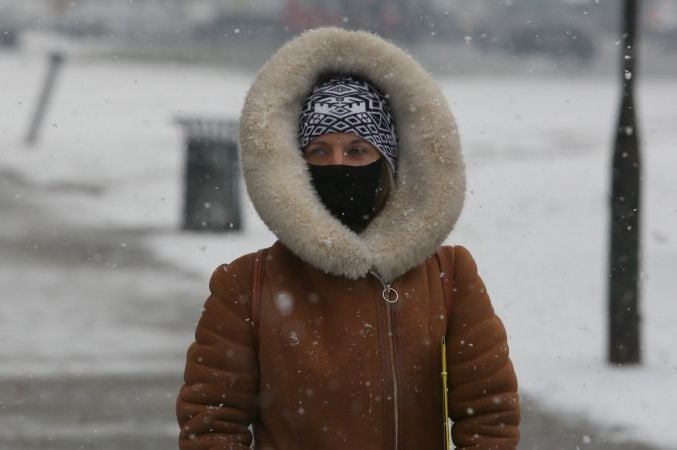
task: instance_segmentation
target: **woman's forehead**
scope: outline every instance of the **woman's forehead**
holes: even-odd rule
[[[326,143],[341,143],[351,145],[349,144],[363,143],[371,145],[368,141],[357,135],[348,133],[340,133],[332,132],[316,137],[310,141],[309,145],[315,143],[315,144]]]

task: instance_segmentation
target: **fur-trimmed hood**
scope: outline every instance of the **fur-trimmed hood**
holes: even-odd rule
[[[303,33],[280,49],[261,69],[247,95],[241,116],[240,137],[243,170],[248,192],[256,209],[266,224],[291,251],[310,264],[329,273],[356,279],[374,270],[385,280],[390,281],[421,263],[436,250],[453,228],[462,208],[465,190],[464,167],[456,125],[441,90],[428,73],[409,55],[394,45],[370,33],[331,28],[320,28]],[[319,78],[328,73],[352,74],[366,78],[388,96],[398,133],[399,165],[395,188],[384,208],[362,233],[356,234],[337,220],[324,208],[311,183],[309,171],[300,151],[297,137],[299,116],[302,103]]]

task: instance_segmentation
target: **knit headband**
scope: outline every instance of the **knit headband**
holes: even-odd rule
[[[357,135],[375,146],[387,161],[394,174],[397,168],[397,138],[393,118],[386,98],[369,82],[348,76],[335,76],[316,85],[303,104],[300,119],[299,142],[302,150],[315,138],[330,133],[345,133]]]

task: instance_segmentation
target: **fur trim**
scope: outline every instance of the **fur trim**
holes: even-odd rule
[[[303,260],[326,272],[355,279],[366,276],[373,269],[385,280],[390,281],[418,265],[435,252],[455,225],[463,204],[465,189],[464,167],[456,125],[441,90],[428,73],[408,54],[394,45],[370,33],[331,28],[321,28],[306,32],[285,45],[262,67],[249,91],[243,108],[240,127],[240,140],[243,170],[248,192],[256,209],[266,224],[289,249]],[[395,189],[383,210],[360,235],[355,234],[337,220],[325,209],[311,184],[309,172],[298,147],[298,120],[302,104],[319,77],[327,73],[355,74],[367,78],[389,97],[399,139],[399,167]]]

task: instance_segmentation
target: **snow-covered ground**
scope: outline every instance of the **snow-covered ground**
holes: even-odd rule
[[[628,436],[676,449],[677,385],[677,328],[673,321],[677,313],[677,182],[674,175],[677,164],[677,80],[642,78],[638,93],[644,168],[642,294],[644,364],[633,368],[610,368],[605,361],[605,323],[609,159],[618,99],[617,80],[583,77],[539,78],[525,72],[524,76],[440,79],[460,125],[467,159],[469,192],[464,213],[447,243],[465,245],[473,252],[497,310],[506,323],[511,339],[511,349],[523,391],[566,413],[587,417],[618,431],[619,440]],[[218,67],[194,67],[168,63],[151,64],[73,58],[63,68],[39,145],[28,149],[22,143],[45,70],[45,60],[38,50],[16,54],[0,53],[0,169],[15,171],[38,186],[79,186],[47,193],[42,205],[66,222],[102,228],[124,226],[156,230],[146,243],[158,256],[200,274],[205,280],[216,265],[271,243],[274,239],[245,200],[246,232],[227,236],[178,232],[181,205],[183,152],[181,131],[172,123],[175,114],[197,114],[236,118],[253,74]],[[83,318],[76,304],[69,304],[68,322],[46,320],[30,339],[14,335],[16,327],[0,327],[0,355],[22,359],[31,352],[45,363],[28,370],[69,371],[70,343]],[[116,357],[129,372],[137,370],[138,358],[124,358],[125,350],[139,344],[144,335],[121,333],[108,344],[118,350],[99,353],[95,345],[76,348],[78,360]],[[2,276],[2,316],[12,316],[25,307],[12,280]],[[61,302],[44,303],[40,314],[57,315]],[[150,340],[145,347],[168,345]],[[49,348],[63,350],[54,356]]]

